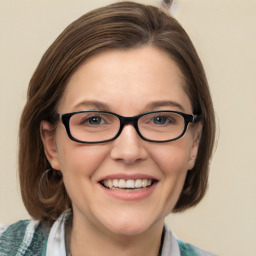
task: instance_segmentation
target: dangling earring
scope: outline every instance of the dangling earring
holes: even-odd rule
[[[61,181],[62,181],[62,174],[60,171],[50,168],[43,172],[43,173],[41,177],[40,177],[38,189],[38,195],[41,201],[43,202],[47,201],[48,198],[45,198],[46,190],[47,192],[51,190],[50,187],[52,184],[53,186],[53,181],[50,181],[50,180],[52,177],[55,182],[55,185]]]

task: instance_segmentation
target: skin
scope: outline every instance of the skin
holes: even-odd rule
[[[41,131],[46,155],[53,168],[62,172],[65,185],[72,202],[74,216],[71,234],[70,244],[72,255],[157,255],[159,248],[164,219],[173,209],[181,192],[187,172],[194,167],[201,129],[201,124],[190,124],[186,133],[180,140],[164,143],[154,143],[145,141],[140,138],[132,125],[126,125],[121,134],[116,140],[102,144],[82,144],[72,141],[68,137],[63,124],[59,123],[55,133],[51,133],[52,126],[44,120],[41,125]],[[173,110],[193,114],[191,103],[183,88],[183,80],[181,72],[173,60],[163,51],[151,46],[124,51],[120,50],[107,51],[94,56],[81,65],[69,79],[65,93],[58,107],[58,113],[67,113],[82,110],[106,110],[125,116],[134,116],[144,112],[156,110]],[[143,199],[130,201],[114,198],[105,193],[98,181],[109,175],[150,175],[157,179],[158,181],[152,193]],[[85,101],[95,101],[105,104],[104,108],[98,104],[85,103]],[[172,100],[172,104],[161,103]],[[158,102],[153,107],[152,102]]]

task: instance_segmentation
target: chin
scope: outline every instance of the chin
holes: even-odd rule
[[[125,236],[136,236],[146,232],[147,231],[153,226],[153,221],[151,220],[146,220],[144,217],[144,220],[134,217],[133,219],[129,219],[129,217],[125,219],[119,219],[119,220],[116,218],[115,222],[109,223],[106,226],[112,233]]]
[[[126,236],[136,236],[141,234],[145,232],[148,228],[140,225],[122,225],[124,226],[112,227],[111,230],[112,232],[119,235]]]

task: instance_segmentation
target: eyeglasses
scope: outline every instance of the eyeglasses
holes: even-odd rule
[[[192,115],[174,111],[154,111],[143,113],[139,115],[131,117],[126,117],[118,115],[118,114],[105,111],[89,110],[91,111],[82,111],[63,114],[58,114],[58,115],[65,127],[68,135],[71,140],[81,143],[102,143],[114,140],[120,135],[124,126],[129,124],[133,125],[138,134],[143,140],[153,142],[168,142],[176,140],[182,137],[186,131],[189,123],[198,121],[200,117],[196,115]]]

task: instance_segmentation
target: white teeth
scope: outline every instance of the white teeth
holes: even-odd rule
[[[141,179],[140,181],[139,179],[135,181],[135,188],[137,188],[141,187]]]
[[[111,189],[117,188],[126,189],[141,188],[145,188],[152,185],[153,181],[154,180],[148,179],[138,179],[134,180],[130,179],[129,180],[119,179],[114,179],[112,180],[104,180],[103,182],[104,186],[105,186]]]
[[[126,186],[126,181],[124,179],[121,179],[120,178],[119,183],[118,187],[121,188],[125,188]]]
[[[135,186],[134,182],[135,184],[134,180],[127,180],[126,183],[126,187],[129,188],[134,188]]]
[[[116,179],[113,180],[113,185],[114,187],[118,187],[119,185],[119,181]]]
[[[147,187],[147,179],[143,179],[142,182],[142,187]]]
[[[107,180],[105,185],[110,188],[114,187],[113,186],[113,181],[111,180]]]

